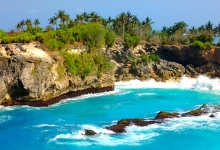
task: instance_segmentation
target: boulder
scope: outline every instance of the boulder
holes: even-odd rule
[[[208,117],[214,118],[215,116],[216,115],[212,114]]]
[[[142,126],[140,127],[145,126],[146,126],[157,123],[162,123],[161,121],[153,120],[146,120],[138,118],[133,118],[135,119],[123,119],[117,122],[117,124],[115,125],[109,126],[105,128],[109,130],[110,130],[116,133],[121,133],[126,132],[125,129],[127,126],[131,125]]]
[[[88,136],[92,136],[97,134],[95,131],[91,130],[85,129],[85,135]]]
[[[172,113],[160,111],[155,118],[156,119],[162,119],[171,118],[175,118],[179,117],[179,113],[174,112]]]
[[[195,109],[197,110],[192,110],[188,112],[181,114],[182,117],[195,116],[201,116],[204,112],[200,109]]]

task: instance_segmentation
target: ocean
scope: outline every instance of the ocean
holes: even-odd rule
[[[128,150],[132,149],[145,150],[157,150],[161,149],[166,150],[219,150],[220,146],[219,138],[220,132],[220,113],[216,112],[214,118],[209,117],[210,113],[197,117],[193,117],[175,118],[167,119],[165,123],[161,124],[154,124],[144,127],[140,127],[132,125],[126,128],[126,132],[121,134],[117,134],[104,128],[114,124],[119,120],[127,118],[139,118],[150,119],[154,118],[159,111],[178,112],[186,112],[193,109],[199,108],[202,104],[213,105],[220,105],[220,79],[210,79],[204,76],[200,76],[196,79],[192,79],[185,77],[178,83],[170,82],[164,83],[151,80],[142,82],[137,80],[133,80],[128,82],[115,82],[115,91],[97,94],[90,94],[74,98],[64,100],[56,104],[46,107],[38,108],[26,106],[0,107],[0,150],[48,150],[52,149],[65,150],[71,149],[88,150],[92,149],[97,150],[121,150],[125,149]],[[91,129],[99,134],[90,137],[83,135],[86,129]]]

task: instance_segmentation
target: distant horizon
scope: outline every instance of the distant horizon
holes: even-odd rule
[[[0,8],[0,13],[5,15],[1,15],[0,29],[1,29],[7,32],[11,30],[15,30],[16,24],[22,20],[31,19],[31,20],[38,19],[41,21],[40,26],[44,29],[49,24],[48,19],[52,17],[56,13],[60,10],[64,10],[73,20],[77,14],[81,14],[83,12],[91,13],[93,11],[97,13],[104,18],[110,17],[115,18],[119,14],[123,12],[131,12],[132,15],[136,15],[140,21],[144,20],[147,17],[151,18],[154,23],[152,26],[154,30],[161,30],[163,26],[171,26],[177,22],[183,21],[188,24],[188,28],[191,28],[193,26],[198,27],[205,24],[209,21],[216,27],[220,22],[218,12],[220,4],[220,1],[213,0],[202,2],[198,0],[191,1],[189,0],[180,0],[177,2],[174,0],[166,0],[162,1],[156,0],[152,1],[148,0],[149,1],[136,0],[134,3],[134,0],[129,1],[123,0],[118,1],[114,0],[110,1],[93,0],[93,2],[88,2],[84,0],[77,0],[62,2],[58,0],[47,0],[49,1],[40,0],[36,1],[24,0],[17,1],[9,0],[6,1],[0,0],[1,3]]]

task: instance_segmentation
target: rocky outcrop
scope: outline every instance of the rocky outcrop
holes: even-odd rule
[[[134,125],[144,127],[142,126],[146,126],[157,123],[162,123],[161,121],[153,120],[146,120],[139,118],[135,118],[133,119],[125,119],[118,121],[116,125],[114,125],[106,127],[106,129],[110,130],[116,133],[121,133],[125,132],[125,128],[130,125]]]
[[[210,114],[211,112],[210,118],[214,118],[216,116],[212,113],[220,112],[220,106],[208,106],[204,104],[200,107],[200,108],[183,113],[172,112],[168,112],[160,111],[156,116],[154,119],[149,119],[135,118],[125,119],[119,120],[116,124],[109,126],[105,127],[105,129],[110,130],[116,133],[122,133],[126,132],[126,127],[133,125],[135,125],[141,127],[150,126],[148,125],[157,124],[165,123],[168,121],[173,118],[178,118],[180,119],[184,117],[196,117],[207,114],[208,113]],[[97,134],[92,130],[84,130],[89,133],[85,134],[86,135],[90,136],[90,134],[93,135]]]
[[[79,77],[74,77],[69,76],[65,71],[62,58],[58,54],[54,53],[49,54],[39,48],[39,43],[31,43],[27,44],[16,44],[0,45],[0,104],[5,106],[14,105],[47,106],[51,104],[55,103],[62,99],[81,95],[81,94],[102,92],[109,91],[114,89],[114,76],[108,73],[104,74],[100,77],[96,76],[89,76],[83,80]]]
[[[196,77],[200,74],[204,74],[211,77],[220,77],[220,48],[214,48],[203,50],[198,49],[193,47],[184,45],[180,46],[170,45],[164,46],[160,46],[155,44],[149,43],[142,43],[136,47],[127,49],[124,47],[122,43],[118,42],[111,48],[105,51],[105,54],[111,59],[118,63],[118,67],[115,75],[116,81],[125,81],[133,79],[146,80],[154,78],[157,82],[158,81],[176,80],[177,81],[184,75],[191,77]],[[159,55],[161,59],[155,62],[137,62],[135,63],[130,61],[131,57],[132,56],[137,58],[142,55],[148,55],[153,53]]]
[[[92,136],[97,134],[95,131],[91,130],[85,129],[85,135],[88,136]]]

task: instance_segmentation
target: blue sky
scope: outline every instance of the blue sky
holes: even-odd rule
[[[52,17],[59,10],[65,10],[66,13],[70,15],[73,20],[76,14],[79,14],[85,11],[89,13],[93,11],[106,18],[109,16],[114,17],[124,11],[125,12],[130,11],[133,15],[137,15],[137,17],[141,20],[145,19],[146,17],[150,17],[154,23],[152,28],[159,30],[164,26],[170,26],[179,21],[185,21],[190,27],[194,26],[197,27],[201,25],[206,24],[210,20],[216,26],[220,21],[220,0],[0,0],[0,29],[7,31],[15,29],[15,25],[22,20],[31,19],[33,20],[38,18],[41,22],[40,26],[45,27],[48,23],[48,19]]]

